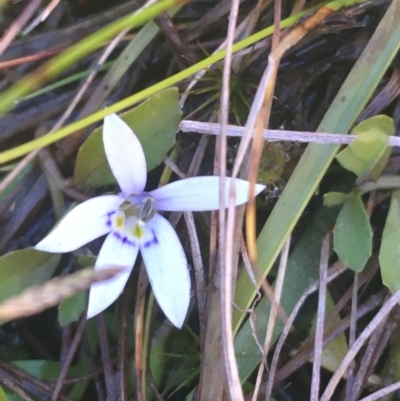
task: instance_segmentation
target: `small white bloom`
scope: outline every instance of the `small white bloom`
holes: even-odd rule
[[[111,265],[129,267],[111,280],[94,284],[90,288],[88,312],[88,318],[95,316],[115,301],[121,293],[128,279],[140,249],[154,294],[161,308],[172,323],[180,329],[186,316],[190,300],[190,279],[185,254],[177,234],[169,222],[155,211],[204,211],[219,209],[219,176],[210,176],[189,178],[171,183],[148,193],[143,191],[146,183],[147,173],[145,157],[140,142],[127,124],[113,113],[104,119],[103,138],[105,152],[111,169],[122,191],[119,195],[104,195],[86,201],[74,208],[56,227],[49,235],[36,245],[37,250],[56,253],[70,252],[103,235],[108,234],[96,260],[95,269],[101,269]],[[242,204],[248,201],[249,182],[235,179],[237,204]],[[228,195],[231,178],[226,178],[226,207],[228,204]],[[263,190],[264,186],[256,185],[256,194]]]

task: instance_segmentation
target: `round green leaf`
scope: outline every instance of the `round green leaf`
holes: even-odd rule
[[[175,143],[175,138],[182,112],[179,106],[178,99],[178,90],[175,88],[169,88],[153,96],[135,108],[127,112],[119,115],[134,131],[141,143],[145,154],[148,170],[151,170],[160,164],[165,155],[172,147]],[[112,184],[116,182],[109,167],[104,150],[102,138],[102,126],[93,131],[80,148],[77,158],[74,174],[75,183],[79,185],[88,187]]]
[[[372,252],[372,231],[368,217],[360,195],[358,195],[352,199],[347,200],[343,205],[336,222],[334,230],[334,249],[342,263],[347,267],[357,272],[361,271],[365,265]]]
[[[378,178],[386,163],[390,152],[388,154],[388,143],[389,139],[386,133],[385,133],[378,128],[371,128],[370,130],[364,131],[348,146],[342,151],[336,155],[336,158],[343,167],[350,171],[354,172],[358,178],[358,183],[368,178],[375,180]],[[379,165],[379,170],[374,168]],[[370,177],[372,171],[374,177]],[[379,163],[382,158],[383,162]]]
[[[394,135],[394,123],[392,118],[388,116],[384,115],[377,115],[367,119],[363,121],[356,126],[352,129],[351,134],[358,135],[370,129],[378,128],[387,135],[390,136]]]

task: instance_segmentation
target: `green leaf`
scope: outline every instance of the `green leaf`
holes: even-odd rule
[[[60,259],[60,255],[47,253],[38,251],[32,248],[14,251],[0,257],[0,302],[20,293],[27,288],[36,285],[42,284],[46,281],[51,278],[57,266]]]
[[[378,115],[367,119],[363,121],[353,128],[351,132],[354,135],[358,135],[366,131],[377,128],[378,129],[390,136],[394,135],[394,124],[393,119],[388,116],[384,115]]]
[[[142,144],[147,162],[147,167],[149,171],[153,169],[160,164],[163,158],[175,143],[175,136],[182,113],[178,101],[178,90],[175,88],[170,88],[153,96],[135,108],[127,112],[119,115],[133,130]],[[99,186],[111,184],[116,182],[109,167],[104,150],[102,138],[102,126],[93,131],[80,148],[78,154],[74,173],[75,183],[84,186]]]
[[[373,128],[362,132],[354,142],[353,142],[342,151],[336,155],[336,158],[343,167],[353,172],[358,176],[357,183],[359,183],[369,178],[373,180],[376,180],[385,166],[388,157],[390,153],[390,148],[388,148],[388,143],[389,139],[386,133],[378,128]]]
[[[84,291],[78,293],[75,295],[62,301],[59,306],[59,314],[58,318],[61,326],[64,326],[78,320],[84,311],[87,305],[88,295],[88,291]],[[92,255],[80,255],[77,259],[78,264],[82,267],[87,267],[94,266],[96,261],[96,257]]]
[[[394,124],[393,119],[385,115],[378,115],[365,120],[359,124],[352,130],[352,134],[358,135],[359,134],[370,129],[379,129],[383,132],[388,136],[394,135]],[[388,146],[386,150],[375,166],[370,173],[368,178],[373,181],[377,180],[386,166],[393,148]]]
[[[360,195],[357,195],[356,197],[345,202],[339,214],[334,230],[334,249],[342,263],[347,267],[357,272],[361,271],[365,265],[372,252],[372,231],[368,217]]]
[[[392,194],[390,206],[383,233],[381,246],[379,255],[379,259],[381,268],[382,282],[389,288],[392,293],[396,292],[400,287],[400,190],[396,190]]]
[[[78,320],[84,311],[86,307],[87,303],[88,295],[87,291],[82,291],[69,298],[66,299],[60,303],[59,308],[59,322],[62,327]]]
[[[323,202],[324,206],[331,207],[337,206],[340,205],[346,201],[352,195],[340,192],[330,192],[323,195]]]

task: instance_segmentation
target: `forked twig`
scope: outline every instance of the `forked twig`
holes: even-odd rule
[[[271,397],[278,362],[281,351],[292,326],[294,321],[297,316],[300,309],[303,305],[308,296],[318,290],[319,286],[319,280],[317,280],[306,289],[293,309],[284,327],[280,336],[276,347],[271,365],[270,372],[267,383],[266,388],[265,400],[269,401]],[[345,266],[339,264],[329,269],[327,282],[330,282],[346,270]]]
[[[358,352],[377,327],[388,315],[400,300],[400,289],[393,294],[374,317],[357,339],[344,358],[333,375],[324,392],[321,398],[321,401],[329,401],[336,387],[343,376],[349,365],[353,360]]]

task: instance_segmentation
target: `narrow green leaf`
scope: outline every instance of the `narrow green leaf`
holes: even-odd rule
[[[383,233],[379,257],[381,269],[382,281],[393,293],[400,289],[400,190],[395,190],[392,195],[390,206]]]
[[[340,205],[346,201],[352,195],[340,192],[330,192],[323,195],[323,202],[324,206],[331,207],[337,206]]]
[[[27,288],[36,285],[42,284],[52,276],[57,266],[60,259],[60,255],[47,253],[38,251],[32,248],[20,250],[12,252],[0,257],[0,302],[20,293]]]
[[[170,88],[153,96],[135,108],[119,116],[132,128],[140,141],[143,147],[146,158],[148,171],[159,165],[166,154],[172,147],[175,142],[175,136],[182,113],[178,101],[178,90],[175,88]],[[84,186],[98,186],[111,184],[115,182],[107,161],[102,140],[102,126],[93,131],[81,147],[78,153],[74,175],[76,184]]]
[[[388,155],[387,152],[389,139],[386,133],[377,128],[373,128],[362,132],[354,142],[353,142],[342,151],[336,155],[336,158],[343,167],[355,173],[358,178],[357,182],[361,182],[368,178],[384,155],[386,155],[386,163]],[[382,170],[376,170],[374,176],[378,171],[378,177],[371,177],[377,179]]]
[[[365,265],[372,252],[372,231],[368,217],[360,195],[357,195],[356,197],[345,202],[339,214],[334,230],[334,249],[342,263],[347,267],[357,272],[361,271]]]

